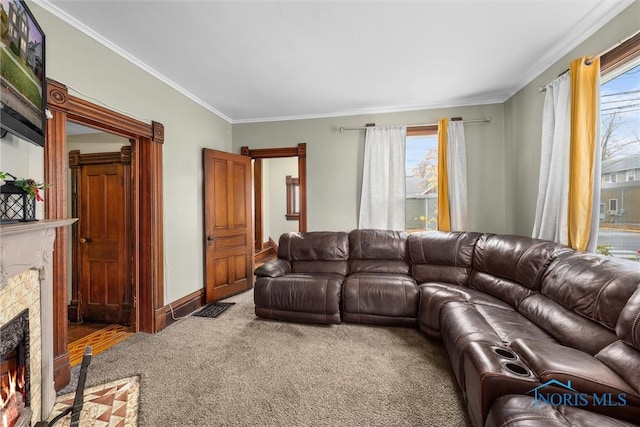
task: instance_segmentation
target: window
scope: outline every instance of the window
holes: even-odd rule
[[[406,196],[405,207],[406,211],[405,226],[407,232],[412,232],[437,229],[437,200],[438,156],[437,125],[431,126],[409,127],[407,131],[406,146]]]
[[[600,253],[610,253],[620,257],[639,260],[640,240],[637,236],[640,229],[640,181],[636,181],[636,170],[640,168],[640,85],[640,34],[636,36],[612,50],[601,57],[601,69],[602,79],[600,104],[601,118],[600,132],[601,138],[601,202],[606,204],[607,210],[605,215],[600,215],[598,238],[598,247]]]
[[[288,175],[286,178],[286,182],[287,204],[286,216],[287,220],[299,220],[299,179]]]

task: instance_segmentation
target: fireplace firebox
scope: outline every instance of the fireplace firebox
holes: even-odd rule
[[[30,377],[29,312],[27,308],[4,325],[0,326],[0,427],[15,427],[30,426],[32,414],[30,407]]]

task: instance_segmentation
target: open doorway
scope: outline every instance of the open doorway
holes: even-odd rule
[[[265,192],[266,188],[264,179],[266,175],[264,171],[265,167],[264,163],[265,159],[274,159],[297,158],[297,178],[295,189],[290,186],[294,199],[289,201],[289,207],[295,206],[295,219],[298,225],[298,231],[307,232],[307,216],[306,165],[307,156],[305,143],[301,143],[294,147],[251,149],[247,146],[241,147],[241,154],[250,157],[254,162],[253,168],[254,188],[254,238],[256,253],[256,262],[260,261],[261,256],[269,256],[269,246],[275,245],[274,238],[269,242],[265,242],[265,233],[267,225],[265,216],[267,215],[264,204]],[[292,217],[291,212],[287,212],[288,216]],[[277,240],[280,236],[273,236]]]
[[[95,354],[129,337],[135,329],[135,314],[133,310],[133,297],[134,293],[130,261],[131,247],[131,144],[127,138],[68,121],[67,126],[67,151],[69,158],[68,193],[68,208],[71,216],[79,219],[73,226],[69,244],[70,254],[68,290],[69,294],[69,347],[70,363],[72,367],[81,362],[85,345],[91,345],[96,348]]]
[[[263,248],[271,240],[277,241],[280,235],[287,232],[299,231],[299,184],[297,159],[292,157],[262,159],[262,174],[263,190],[262,205],[263,233],[262,238]]]

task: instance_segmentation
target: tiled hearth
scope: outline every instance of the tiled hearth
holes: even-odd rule
[[[28,426],[47,418],[55,402],[55,392],[53,378],[53,290],[51,261],[56,228],[70,225],[75,220],[44,220],[35,222],[0,225],[0,326],[4,325],[24,311],[28,309],[29,339],[29,405],[32,415]]]

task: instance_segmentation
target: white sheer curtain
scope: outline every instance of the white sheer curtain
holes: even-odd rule
[[[568,209],[569,201],[568,196],[570,149],[570,79],[569,74],[565,73],[547,85],[543,113],[540,174],[533,237],[559,242],[564,244],[568,244]]]
[[[464,129],[462,121],[452,120],[448,122],[447,131],[447,145],[448,191],[450,221],[451,231],[462,231],[467,230],[467,180],[466,153]]]
[[[382,127],[369,127],[366,132],[363,175],[359,222],[359,228],[399,230],[405,230],[405,180],[406,176],[405,161],[406,126],[384,126]]]

